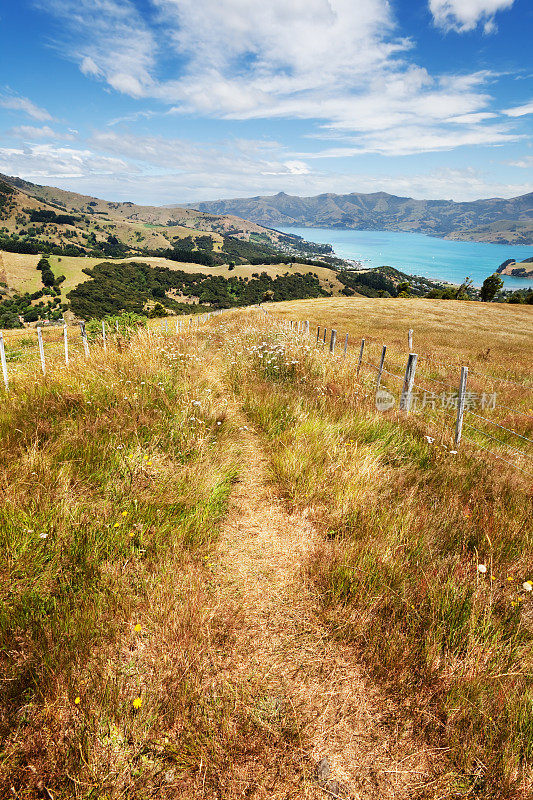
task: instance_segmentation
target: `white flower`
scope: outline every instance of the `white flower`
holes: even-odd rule
[[[38,538],[45,539],[48,537],[48,534],[44,533],[40,533]]]
[[[477,569],[480,573],[484,574],[487,572],[487,568],[485,564],[478,564]]]
[[[434,442],[434,438],[431,437],[426,435],[425,438],[429,444],[433,443]]]
[[[531,592],[533,589],[533,582],[531,581],[527,581],[523,583],[523,589],[528,592]]]

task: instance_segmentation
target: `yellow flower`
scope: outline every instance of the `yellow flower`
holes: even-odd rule
[[[128,510],[127,512],[126,510],[122,512],[122,516],[124,516],[124,517],[128,515]]]
[[[74,701],[75,704],[78,705],[80,704],[81,700],[80,696],[77,696]]]
[[[148,466],[151,466],[152,464],[151,460],[150,462],[149,460],[147,463]]]
[[[119,527],[119,523],[118,522],[114,524],[114,528],[118,528]]]
[[[142,703],[142,698],[138,697],[139,698],[135,698],[133,702],[133,706],[135,709],[139,709],[141,707]]]
[[[142,628],[141,627],[141,626],[138,622],[134,627],[135,632],[140,633]]]
[[[134,533],[132,532],[130,532],[129,535],[130,538],[133,538],[134,537]]]
[[[507,576],[507,580],[509,581],[513,581],[513,577],[511,576]]]
[[[512,607],[516,607],[517,603],[516,601],[511,601],[511,605]]]
[[[143,458],[146,462],[148,459],[148,455],[147,457],[146,454]]]

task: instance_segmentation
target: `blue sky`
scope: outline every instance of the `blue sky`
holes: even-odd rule
[[[469,199],[492,196],[509,197],[531,191],[533,170],[533,4],[527,0],[189,0],[19,0],[0,6],[0,172],[109,199],[161,204],[279,192],[308,195],[324,192],[383,191],[420,198]]]

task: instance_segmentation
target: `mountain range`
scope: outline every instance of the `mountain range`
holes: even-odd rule
[[[481,241],[508,244],[533,244],[533,192],[510,199],[493,198],[464,202],[441,200],[420,200],[392,195],[384,192],[339,194],[328,193],[307,197],[294,196],[281,192],[272,196],[260,196],[200,202],[186,205],[188,208],[215,214],[232,214],[267,227],[291,226],[358,229],[356,230],[387,230],[422,233],[448,239]]]

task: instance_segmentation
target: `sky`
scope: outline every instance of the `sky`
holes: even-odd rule
[[[208,0],[6,0],[0,4],[0,172],[107,199],[159,205],[284,192],[306,196],[327,192],[383,192],[419,198],[464,200],[521,195],[533,189],[533,4],[526,0]]]

